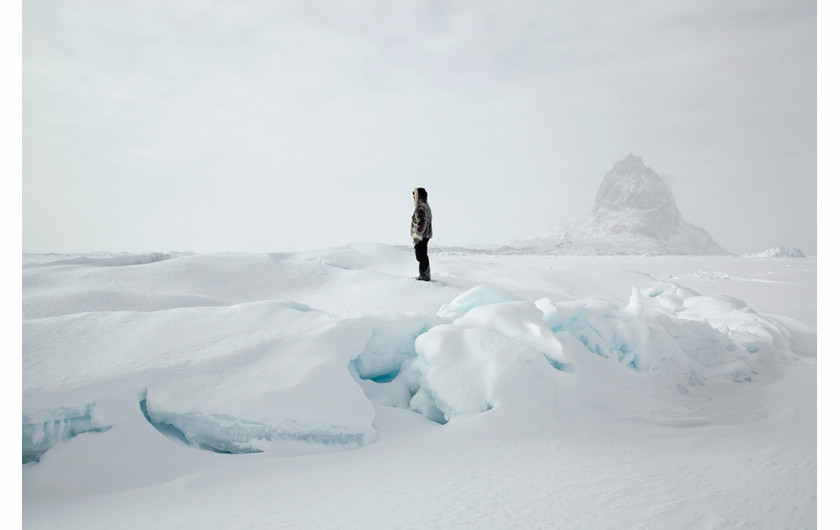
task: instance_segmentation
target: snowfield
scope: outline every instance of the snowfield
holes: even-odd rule
[[[487,251],[432,248],[432,282],[417,282],[413,251],[409,247],[359,244],[326,250],[280,254],[23,255],[23,524],[25,528],[567,528],[610,529],[817,528],[817,261],[815,257],[737,256],[625,256],[495,255]]]

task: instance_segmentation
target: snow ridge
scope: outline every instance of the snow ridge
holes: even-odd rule
[[[625,306],[594,299],[555,303],[545,297],[531,303],[490,285],[478,285],[442,306],[436,319],[421,315],[378,315],[338,322],[314,335],[300,334],[294,342],[307,341],[302,348],[288,344],[282,348],[261,344],[256,354],[243,355],[249,367],[244,378],[229,372],[221,382],[218,368],[201,369],[158,386],[152,398],[147,387],[140,395],[139,407],[145,420],[167,438],[199,449],[226,454],[259,453],[283,443],[308,446],[313,450],[357,448],[375,441],[371,402],[413,410],[442,425],[457,416],[488,412],[504,401],[522,406],[536,397],[521,382],[544,388],[556,387],[564,374],[574,374],[581,359],[570,352],[588,352],[646,376],[647,384],[688,394],[688,388],[712,382],[750,382],[757,366],[790,355],[790,334],[781,323],[753,312],[743,301],[726,297],[706,297],[673,283],[663,283],[642,291],[634,288]],[[24,462],[36,462],[51,446],[85,432],[105,432],[110,428],[92,418],[93,404],[24,412]],[[360,385],[370,403],[360,399],[352,381]],[[227,396],[234,396],[246,406],[231,406]],[[313,363],[315,351],[327,353]],[[288,385],[287,392],[275,388]]]

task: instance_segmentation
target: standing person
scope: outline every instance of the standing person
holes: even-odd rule
[[[415,209],[412,217],[411,228],[411,233],[414,244],[415,256],[419,264],[419,273],[418,280],[426,281],[430,281],[430,264],[428,256],[428,242],[432,235],[432,213],[427,201],[427,194],[425,189],[418,187],[413,190]]]

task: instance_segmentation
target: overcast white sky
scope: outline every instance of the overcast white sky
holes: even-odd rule
[[[589,212],[603,175],[626,154],[637,154],[671,186],[684,219],[709,231],[722,246],[739,254],[787,244],[815,253],[817,236],[817,1],[754,0],[686,2],[660,1],[379,1],[27,0],[23,4],[23,252],[156,251],[290,251],[364,242],[410,244],[411,188],[425,186],[434,214],[435,244],[503,243],[553,224],[581,222]]]

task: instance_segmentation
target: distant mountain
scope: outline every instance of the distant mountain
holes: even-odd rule
[[[573,254],[643,254],[666,255],[710,255],[731,254],[716,243],[706,231],[685,221],[677,209],[675,198],[668,187],[654,171],[643,163],[642,158],[631,154],[619,162],[606,174],[596,195],[591,214],[582,224],[567,226],[559,226],[517,241],[513,246],[521,249],[525,248]]]

